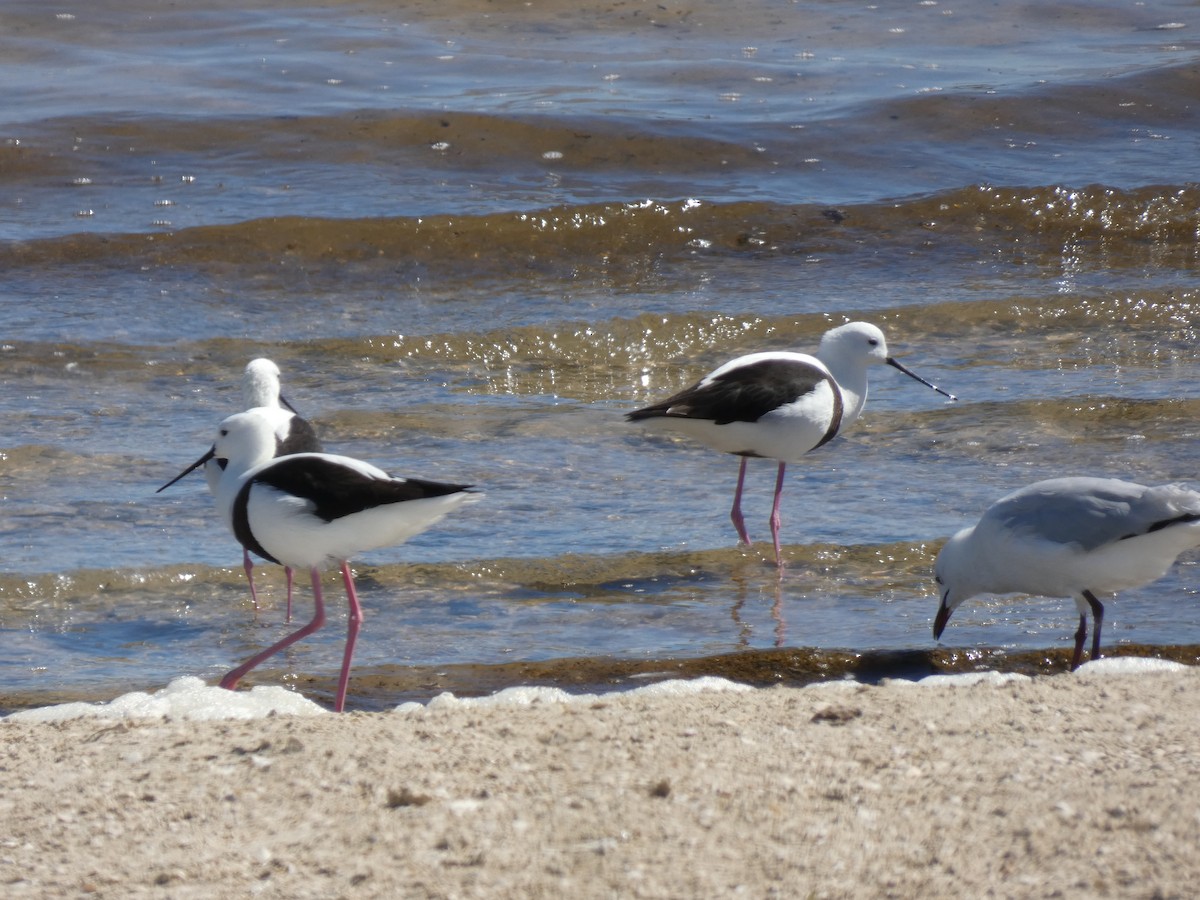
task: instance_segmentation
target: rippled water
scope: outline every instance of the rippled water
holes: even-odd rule
[[[0,709],[157,686],[182,673],[214,677],[282,634],[282,573],[260,568],[269,608],[253,616],[235,542],[218,523],[201,478],[153,492],[210,444],[216,422],[239,407],[238,373],[249,358],[268,354],[283,367],[288,396],[317,426],[327,447],[412,475],[478,483],[488,499],[403,547],[373,552],[356,564],[367,617],[349,700],[360,708],[526,682],[617,687],[666,673],[718,672],[758,683],[975,666],[1062,667],[1076,616],[1069,600],[979,599],[957,612],[939,649],[932,640],[931,561],[941,540],[1010,488],[1067,471],[1156,481],[1197,479],[1197,272],[1200,267],[1200,69],[1194,5],[917,3],[893,9],[834,2],[527,4],[510,9],[472,2],[303,6],[90,1],[55,5],[13,1],[0,8],[0,380]],[[727,517],[738,461],[630,430],[621,413],[677,389],[738,352],[815,344],[826,327],[856,317],[877,322],[909,366],[963,398],[954,405],[887,370],[875,372],[866,413],[857,428],[791,469],[783,506],[788,570],[777,579],[765,538],[774,464],[752,465],[746,511],[755,546],[739,550]],[[1194,558],[1110,606],[1107,646],[1195,660],[1200,641]],[[328,698],[343,639],[335,601],[332,625],[256,675]]]

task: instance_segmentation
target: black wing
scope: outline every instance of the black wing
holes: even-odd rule
[[[735,422],[755,422],[763,416],[812,392],[822,383],[828,383],[833,390],[837,412],[836,418],[840,419],[840,391],[829,375],[808,364],[793,360],[765,360],[732,369],[709,381],[702,381],[661,402],[626,414],[629,422],[658,417],[677,417],[710,420],[719,425]]]
[[[313,513],[327,522],[375,507],[465,491],[470,485],[451,484],[417,479],[374,478],[333,460],[307,456],[281,458],[252,479],[242,491],[247,492],[251,483],[264,484],[309,501],[313,506]]]

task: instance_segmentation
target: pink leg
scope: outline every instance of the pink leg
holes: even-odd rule
[[[257,613],[260,609],[252,573],[254,566],[248,551],[244,550],[244,560],[243,565],[247,578],[254,608]]]
[[[747,457],[742,456],[740,464],[739,473],[733,504],[730,513],[730,517],[742,543],[750,546],[751,542],[745,527],[743,515],[741,511],[741,501],[747,464]]]
[[[770,521],[770,526],[774,547],[777,566],[780,570],[784,567],[779,536],[781,524],[780,505],[781,495],[784,483],[786,464],[780,461],[778,468],[774,499]]]
[[[363,619],[361,607],[358,600],[348,562],[343,561],[341,567],[349,605],[347,637],[343,661],[334,708],[335,712],[342,712],[347,691],[352,658],[357,638]]]
[[[287,584],[287,596],[286,615],[285,622],[290,623],[292,619],[292,603],[294,576],[292,568],[285,566],[285,573]]]
[[[220,687],[230,690],[234,689],[240,679],[262,662],[299,640],[320,629],[326,621],[322,594],[320,586],[320,572],[314,568],[311,573],[315,608],[315,613],[311,622],[255,656],[227,674],[220,682]]]

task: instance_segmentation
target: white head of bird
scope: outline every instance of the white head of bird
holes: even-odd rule
[[[156,491],[161,492],[203,465],[210,489],[215,495],[221,480],[233,461],[233,469],[240,474],[279,453],[288,422],[293,418],[294,414],[281,408],[268,406],[251,409],[228,418],[221,423],[217,440],[205,454]]]
[[[248,408],[277,406],[281,405],[281,370],[272,360],[265,358],[256,358],[247,363],[243,375],[242,384],[243,400]]]
[[[888,360],[886,340],[881,330],[872,324],[864,322],[852,322],[827,331],[820,341],[816,355],[827,367],[841,390],[843,401],[843,427],[848,427],[857,420],[865,404],[868,390],[867,367],[874,364],[886,364]]]
[[[259,407],[235,414],[222,421],[218,429],[218,434],[210,453],[223,469],[215,491],[217,508],[225,519],[229,521],[234,500],[247,473],[275,458],[279,445],[276,429],[280,418],[291,414],[277,407]]]
[[[240,474],[261,463],[273,458],[277,449],[277,438],[274,421],[277,417],[278,408],[266,407],[257,407],[230,416],[221,422],[213,448],[214,459],[226,462],[225,472],[233,470]]]
[[[973,526],[961,530],[947,540],[935,561],[935,580],[940,602],[938,616],[943,626],[955,609],[966,600],[986,591],[979,579],[979,565],[988,561],[969,558],[966,547],[974,530]]]
[[[865,404],[868,389],[867,368],[875,364],[887,364],[954,401],[955,397],[917,375],[889,355],[885,336],[877,326],[866,322],[852,322],[829,330],[822,337],[816,355],[834,377],[841,391],[843,402],[842,429],[847,428],[857,420]]]
[[[851,322],[828,330],[823,334],[818,347],[818,356],[824,360],[835,361],[839,359],[860,359],[863,365],[874,363],[886,363],[888,354],[885,337],[881,329],[871,323],[863,322]]]

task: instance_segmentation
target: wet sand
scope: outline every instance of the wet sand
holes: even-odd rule
[[[1200,791],[1200,669],[1131,675],[1091,673],[990,684],[931,686],[900,682],[657,696],[640,693],[523,707],[435,704],[415,712],[273,717],[243,722],[140,721],[1,724],[0,879],[11,896],[490,897],[966,897],[999,896],[1180,897],[1191,894],[1200,866],[1195,848]]]

